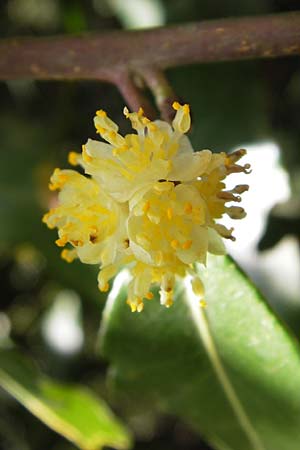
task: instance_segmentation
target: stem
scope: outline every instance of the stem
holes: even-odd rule
[[[155,119],[157,115],[155,110],[148,99],[142,91],[142,86],[138,86],[138,80],[133,77],[130,73],[126,72],[121,72],[115,77],[114,81],[125,100],[132,111],[138,111],[139,107],[142,107],[144,111],[146,116],[151,119]]]
[[[300,54],[300,12],[198,22],[143,31],[121,31],[79,36],[63,36],[40,38],[23,38],[4,39],[0,41],[0,80],[10,79],[31,78],[45,80],[90,79],[114,82],[116,74],[126,71],[137,73],[145,66],[152,66],[161,70],[187,64],[257,58],[270,58]]]
[[[172,107],[173,102],[179,98],[176,95],[168,81],[163,71],[154,67],[146,67],[139,71],[143,78],[150,89],[155,99],[157,107],[160,111],[162,118],[168,122],[171,122],[174,117],[175,113],[174,109]]]

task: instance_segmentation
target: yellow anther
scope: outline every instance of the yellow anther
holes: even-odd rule
[[[207,306],[207,302],[203,299],[201,299],[199,303],[200,307],[202,308],[206,308]]]
[[[198,277],[194,277],[192,280],[192,288],[194,293],[201,299],[203,299],[205,290],[202,280]]]
[[[43,215],[42,220],[43,223],[47,223],[48,220],[50,216],[50,210],[49,212]]]
[[[144,111],[142,107],[140,107],[137,114],[139,115],[137,116],[143,116],[144,115]]]
[[[61,169],[57,168],[55,168],[53,174],[53,176],[60,176],[61,174]]]
[[[131,312],[136,312],[137,310],[137,304],[128,298],[126,301],[126,303],[130,306],[131,310]]]
[[[186,202],[188,203],[185,203],[184,207],[184,211],[187,215],[188,214],[192,213],[193,207],[191,203],[190,202]]]
[[[82,244],[84,244],[82,240],[72,240],[70,242],[76,247],[80,247],[84,245]]]
[[[101,134],[105,134],[107,131],[104,127],[98,126],[96,128],[99,133]]]
[[[172,108],[177,111],[180,109],[181,105],[180,106],[179,102],[175,101],[174,103],[173,101]]]
[[[49,190],[53,191],[62,187],[68,179],[68,176],[64,174],[62,174],[60,169],[56,168],[53,173],[52,178],[51,176],[51,181],[48,186],[49,188]],[[54,182],[52,181],[55,180]]]
[[[123,114],[124,114],[126,118],[128,118],[130,113],[129,112],[128,108],[125,106],[123,110]]]
[[[76,254],[71,250],[63,249],[61,253],[61,258],[65,260],[66,262],[71,263],[76,258]]]
[[[144,306],[143,302],[142,302],[138,304],[137,307],[137,312],[142,312],[144,308]]]
[[[168,209],[167,207],[167,216],[170,221],[173,217],[173,210],[170,206]]]
[[[108,133],[109,138],[114,139],[116,136],[116,132],[112,130]]]
[[[148,199],[143,206],[143,207],[142,209],[144,213],[148,212],[150,208],[150,202]]]
[[[128,150],[129,150],[129,146],[125,144],[119,147],[118,148],[119,152],[124,152]]]
[[[107,282],[103,285],[99,286],[99,290],[102,292],[107,292],[109,289],[109,283]]]
[[[48,188],[50,191],[54,191],[59,188],[59,185],[50,183],[48,184]]]
[[[153,299],[154,296],[152,292],[148,291],[150,292],[146,293],[145,298],[149,300]]]
[[[170,243],[172,248],[175,250],[179,247],[179,241],[175,239],[173,239]]]
[[[189,114],[190,112],[190,108],[188,104],[184,104],[186,105],[183,105],[182,109],[183,108],[184,115],[185,114]]]
[[[85,145],[82,145],[82,157],[85,162],[90,162],[94,159],[91,156],[87,154],[86,147]]]
[[[60,247],[64,247],[68,241],[69,240],[65,237],[61,238],[60,238],[55,241],[56,245]]]
[[[192,240],[189,240],[185,241],[182,245],[182,249],[186,250],[190,248],[192,245]]]
[[[79,154],[76,152],[73,151],[69,152],[68,156],[68,160],[69,164],[70,164],[74,166],[76,166],[78,164],[78,160]]]
[[[149,123],[148,126],[149,130],[153,132],[157,130],[157,126],[153,123]]]
[[[96,115],[103,118],[106,117],[107,117],[107,115],[106,111],[105,111],[101,109],[101,110],[96,111]]]
[[[141,120],[144,125],[148,125],[150,122],[151,121],[147,118],[145,117],[144,116]]]
[[[83,153],[82,157],[83,157],[84,162],[91,162],[93,159],[91,156],[86,153]]]
[[[173,298],[171,297],[169,297],[165,303],[165,307],[168,308],[172,306],[173,304]]]

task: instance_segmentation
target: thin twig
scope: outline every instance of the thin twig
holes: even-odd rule
[[[167,79],[163,71],[159,69],[152,67],[144,67],[140,72],[147,85],[151,91],[155,99],[156,104],[161,113],[161,117],[168,122],[171,122],[174,116],[175,111],[172,107],[173,102],[178,99],[173,89]]]
[[[138,111],[139,108],[142,107],[144,111],[146,116],[151,119],[156,119],[157,114],[150,102],[143,92],[143,86],[139,86],[139,80],[127,71],[121,71],[117,73],[114,79],[114,82],[119,89],[122,95],[127,102],[127,106],[133,111]]]

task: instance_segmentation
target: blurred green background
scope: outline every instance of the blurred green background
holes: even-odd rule
[[[115,87],[97,82],[37,82],[33,80],[0,82],[0,128],[1,144],[0,207],[0,346],[13,341],[38,362],[45,373],[64,381],[80,382],[89,386],[110,402],[105,387],[106,364],[96,353],[95,344],[105,298],[97,289],[96,277],[97,269],[75,262],[70,265],[60,260],[60,251],[54,244],[56,233],[47,229],[41,222],[42,214],[48,209],[52,199],[47,187],[49,176],[55,167],[67,167],[67,152],[79,149],[88,137],[96,138],[92,120],[95,111],[101,107],[125,130],[122,113],[124,101]],[[178,96],[191,105],[193,116],[192,141],[196,149],[210,148],[216,151],[228,151],[240,146],[250,146],[249,157],[255,170],[251,188],[253,195],[248,198],[250,217],[245,220],[244,232],[233,249],[234,256],[251,275],[285,322],[300,336],[300,274],[299,255],[300,233],[300,59],[295,57],[289,59],[211,64],[172,69],[167,74]],[[153,26],[205,19],[259,14],[300,9],[300,1],[268,0],[126,0],[65,1],[61,0],[2,0],[0,7],[0,37],[37,36]],[[73,449],[72,445],[47,428],[0,390],[0,445],[3,450]],[[186,426],[171,418],[154,418],[144,413],[137,417],[126,411],[127,420],[138,436],[135,449],[193,450],[209,449]]]

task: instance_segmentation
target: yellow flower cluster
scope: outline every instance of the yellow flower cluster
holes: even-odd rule
[[[99,264],[100,268],[98,279],[99,289],[106,292],[109,288],[109,281],[123,265],[128,266],[132,275],[128,288],[128,303],[133,311],[142,311],[145,299],[151,300],[153,296],[151,289],[154,283],[160,285],[160,302],[167,307],[172,304],[175,278],[192,275],[192,288],[201,300],[205,294],[201,279],[194,272],[193,264],[197,262],[206,264],[207,252],[218,255],[226,253],[222,237],[234,240],[231,230],[216,222],[224,213],[235,219],[244,218],[245,212],[240,206],[227,206],[227,203],[240,202],[242,193],[248,189],[248,185],[240,185],[226,191],[224,181],[227,175],[236,172],[248,173],[249,164],[242,166],[236,163],[247,151],[240,150],[230,154],[222,153],[214,154],[209,150],[194,152],[186,135],[191,125],[189,106],[175,102],[172,107],[177,111],[172,126],[162,120],[151,121],[144,116],[143,110],[131,113],[125,107],[124,114],[130,121],[135,132],[124,136],[119,133],[118,127],[103,110],[97,111],[94,121],[96,129],[106,143],[89,139],[82,149],[82,154],[73,152],[69,153],[69,164],[82,166],[87,177],[73,170],[55,169],[49,186],[51,190],[59,189],[58,205],[45,214],[43,221],[51,228],[58,228],[57,246],[64,247],[61,255],[68,263],[78,258],[84,263]]]

